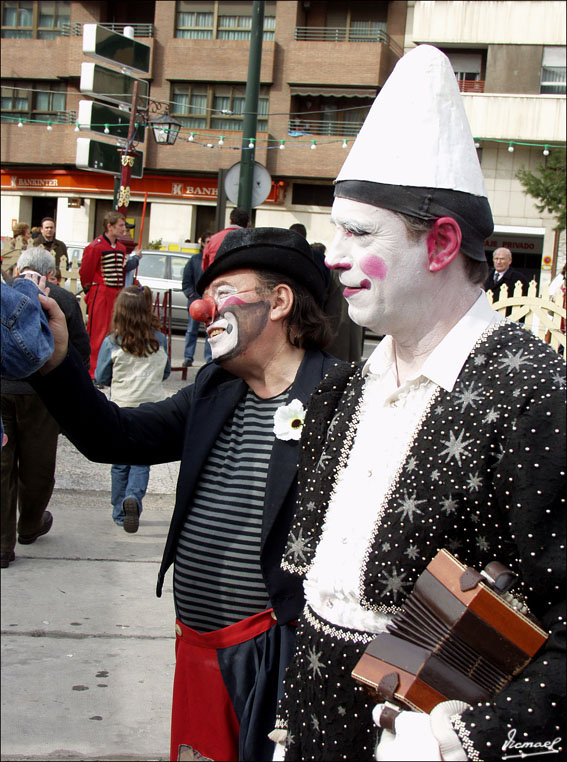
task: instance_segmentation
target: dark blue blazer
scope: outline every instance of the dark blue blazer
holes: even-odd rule
[[[174,510],[158,577],[157,593],[160,597],[165,574],[174,560],[178,540],[203,466],[212,447],[224,425],[247,390],[246,382],[213,364],[205,365],[199,372],[194,383],[162,402],[144,404],[137,408],[119,408],[94,387],[76,352],[71,348],[65,361],[47,376],[32,376],[32,384],[69,439],[86,457],[95,462],[147,465],[181,460]],[[276,439],[272,450],[266,486],[261,543],[261,568],[272,606],[280,623],[297,618],[303,606],[302,582],[279,567],[295,507],[297,479],[298,442]],[[287,399],[299,399],[306,407],[312,392],[336,360],[322,351],[307,350]]]

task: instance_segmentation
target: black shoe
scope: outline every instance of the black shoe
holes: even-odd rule
[[[0,552],[0,568],[8,568],[11,562],[15,561],[15,555],[14,550],[10,552]]]
[[[193,364],[193,360],[184,359],[183,364],[182,362],[182,367],[191,367]]]
[[[34,543],[38,538],[48,533],[52,527],[53,523],[53,515],[47,510],[45,510],[42,517],[42,525],[40,530],[32,535],[18,535],[18,543],[25,545]]]
[[[126,498],[123,503],[123,508],[125,515],[123,526],[124,530],[129,533],[137,533],[139,526],[139,509],[138,504],[135,498]]]

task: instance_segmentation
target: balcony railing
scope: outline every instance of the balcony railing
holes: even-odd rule
[[[23,124],[39,124],[45,126],[49,121],[53,124],[76,124],[77,118],[77,112],[73,110],[63,111],[45,113],[39,113],[30,115],[28,112],[19,114],[12,112],[2,112],[0,118],[3,123],[19,124],[20,120]]]
[[[391,48],[397,55],[401,56],[403,52],[402,48],[382,29],[363,29],[340,27],[295,27],[295,40],[306,41],[354,42],[377,43],[384,44]]]
[[[140,37],[153,38],[154,34],[154,25],[142,23],[102,23],[99,25],[112,31],[122,34],[124,33],[124,28],[129,26],[134,28],[134,37]],[[62,25],[60,32],[61,36],[82,36],[83,32],[83,23],[79,22],[75,22]]]
[[[484,93],[485,84],[485,80],[457,80],[460,92],[471,93]]]
[[[347,122],[331,121],[303,118],[294,118],[289,120],[288,130],[290,136],[312,135],[317,136],[329,136],[352,137],[357,135],[360,130],[362,125],[362,121],[356,122]]]

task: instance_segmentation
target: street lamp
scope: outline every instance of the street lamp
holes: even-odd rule
[[[182,125],[168,114],[164,114],[149,121],[156,143],[166,145],[171,145],[175,144],[177,138]]]

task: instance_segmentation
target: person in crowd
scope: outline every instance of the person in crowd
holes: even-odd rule
[[[110,211],[103,218],[104,232],[85,248],[79,273],[82,286],[84,290],[88,313],[87,330],[91,345],[91,378],[94,378],[100,347],[109,330],[115,300],[124,285],[125,273],[137,269],[141,254],[128,258],[126,248],[118,239],[126,233],[126,223],[124,215],[116,211]]]
[[[56,229],[54,218],[49,217],[45,217],[41,220],[40,227],[40,234],[34,241],[34,246],[42,246],[53,254],[56,265],[56,270],[60,271],[63,266],[60,258],[65,257],[65,267],[68,263],[67,247],[65,243],[55,237]]]
[[[301,223],[293,223],[288,229],[293,230],[299,234],[303,236],[301,237],[307,238],[307,231],[305,226]]]
[[[29,224],[25,222],[18,222],[13,226],[12,231],[13,237],[8,241],[5,249],[2,253],[2,274],[6,282],[9,282],[13,276],[13,270],[21,253],[31,244],[31,229]]]
[[[103,342],[98,357],[95,379],[101,386],[110,386],[110,399],[121,407],[136,407],[142,403],[158,401],[166,397],[162,383],[170,374],[170,364],[167,352],[167,340],[163,333],[158,331],[159,323],[152,313],[152,291],[146,286],[127,286],[119,294],[115,302],[110,333]],[[143,499],[146,493],[150,472],[150,466],[113,464],[111,468],[111,500],[113,508],[112,519],[128,533],[134,533],[138,531]]]
[[[203,273],[202,264],[203,252],[212,235],[208,230],[199,237],[200,252],[190,257],[184,268],[182,278],[182,290],[188,300],[188,309],[199,296],[195,286]],[[185,340],[183,367],[191,367],[193,363],[198,336],[199,322],[192,319],[189,314]],[[204,351],[204,356],[205,362],[211,362],[211,350],[208,338],[205,338]]]
[[[502,247],[496,249],[493,253],[493,268],[490,270],[484,286],[485,291],[492,290],[493,294],[493,304],[499,300],[501,288],[505,284],[507,287],[507,292],[508,296],[513,296],[517,282],[520,281],[522,288],[522,294],[526,296],[528,288],[528,280],[522,272],[511,267],[512,261],[512,253],[508,248]]]
[[[359,362],[362,356],[364,337],[364,328],[356,324],[348,315],[348,305],[342,294],[343,290],[339,278],[338,271],[331,271],[324,306],[324,312],[330,319],[334,334],[334,338],[326,350],[332,355],[346,362]],[[318,241],[312,244],[312,249],[318,251],[324,259],[326,246]]]
[[[13,380],[3,377],[1,398],[2,418],[7,441],[1,452],[0,511],[0,535],[3,569],[15,560],[16,536],[20,544],[30,544],[49,532],[53,523],[53,516],[47,508],[53,491],[59,426],[27,380]],[[50,296],[60,307],[71,344],[76,350],[82,368],[89,368],[90,347],[79,305],[73,294],[50,282]],[[42,247],[34,247],[22,252],[15,269],[17,288],[22,288],[18,278],[45,278],[56,269],[53,256]]]
[[[298,625],[296,653],[288,669],[274,739],[285,746],[285,760],[383,760],[500,759],[511,734],[542,748],[562,735],[559,718],[565,718],[565,367],[560,356],[525,329],[493,312],[482,289],[486,276],[484,242],[494,227],[476,151],[450,61],[436,48],[422,44],[403,57],[380,92],[336,180],[332,219],[337,230],[325,261],[340,277],[352,320],[385,337],[362,368],[355,365],[332,369],[311,399],[304,428],[299,465],[299,502],[281,567],[304,580],[306,606]],[[473,706],[458,700],[438,703],[431,715],[376,705],[350,674],[375,633],[383,633],[418,578],[441,548],[453,552],[464,565],[479,571],[495,559],[519,575],[515,592],[552,635],[533,661],[496,696]]]
[[[231,210],[229,219],[230,223],[228,227],[210,236],[209,240],[203,251],[202,268],[204,270],[208,268],[212,263],[221,244],[228,232],[242,228],[246,228],[250,223],[250,216],[246,210],[237,207]]]
[[[27,377],[40,368],[50,357],[54,349],[53,340],[46,317],[37,298],[38,289],[45,289],[46,279],[30,273],[24,277],[15,281],[12,287],[1,281],[1,343],[0,347],[1,355],[0,375],[10,380],[17,380]],[[13,551],[0,551],[0,568],[7,568],[14,557]],[[0,416],[0,450],[7,441]]]
[[[53,357],[33,379],[34,387],[71,441],[91,460],[114,463],[151,464],[181,460],[174,511],[158,579],[159,596],[167,569],[174,563],[173,592],[176,614],[176,665],[172,719],[171,759],[187,757],[221,760],[270,760],[274,744],[266,737],[274,723],[279,685],[293,648],[295,621],[303,606],[302,585],[279,566],[296,503],[297,453],[304,411],[313,388],[337,361],[319,349],[328,342],[328,328],[321,307],[327,279],[322,259],[315,258],[306,240],[292,231],[274,228],[240,229],[229,232],[196,286],[203,299],[192,304],[192,313],[205,323],[214,360],[200,369],[194,383],[166,400],[133,408],[118,407],[93,387],[71,347],[68,351],[62,319],[49,299],[41,299],[50,313],[56,348]]]

